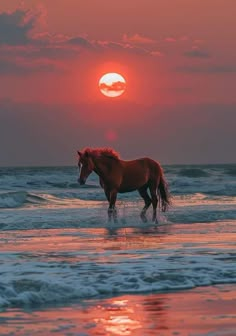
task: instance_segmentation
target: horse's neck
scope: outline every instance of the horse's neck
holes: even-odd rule
[[[95,167],[94,171],[98,176],[102,178],[102,180],[106,180],[107,177],[112,168],[111,159],[107,158],[97,158],[93,160]]]

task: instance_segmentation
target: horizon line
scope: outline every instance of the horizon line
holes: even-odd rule
[[[63,165],[36,165],[32,164],[34,165],[0,165],[0,169],[5,168],[51,168],[66,167],[70,168],[75,167],[77,167],[77,165],[61,164]],[[166,166],[182,166],[186,165],[197,166],[201,165],[204,166],[213,166],[232,165],[236,165],[236,162],[226,162],[224,163],[161,163],[161,165]]]

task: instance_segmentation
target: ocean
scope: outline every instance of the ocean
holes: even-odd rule
[[[77,183],[78,173],[77,167],[42,167],[0,168],[0,308],[3,315],[0,319],[4,328],[1,334],[37,335],[38,330],[31,334],[27,327],[10,322],[26,312],[52,311],[74,307],[80,311],[110,300],[117,302],[118,298],[125,295],[132,295],[136,300],[139,295],[177,293],[209,286],[236,285],[236,165],[167,165],[163,167],[172,196],[172,205],[167,213],[159,213],[159,225],[151,222],[152,209],[147,212],[148,222],[143,224],[139,215],[144,203],[137,192],[119,194],[117,203],[118,215],[117,223],[109,222],[107,215],[108,204],[95,174],[90,175],[85,186],[81,186]],[[69,327],[64,330],[63,326],[55,328],[55,324],[47,330],[48,334],[79,335],[78,330],[73,334]],[[87,321],[88,328],[83,329],[81,335],[93,335],[92,331],[100,322],[93,319],[92,323]],[[129,335],[129,333],[117,333],[111,329],[106,335]],[[150,335],[146,332],[139,335]],[[80,320],[80,329],[83,324]],[[74,323],[71,328],[76,328]]]

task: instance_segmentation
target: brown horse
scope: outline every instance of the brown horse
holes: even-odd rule
[[[145,214],[151,203],[153,207],[153,221],[157,222],[157,210],[158,200],[160,200],[160,206],[162,211],[166,211],[170,202],[170,196],[164,176],[163,171],[159,163],[147,157],[129,161],[120,160],[119,154],[112,149],[108,148],[86,148],[82,151],[78,151],[79,156],[78,165],[80,169],[80,175],[78,181],[81,185],[85,184],[87,178],[93,171],[100,177],[100,184],[104,191],[109,204],[108,213],[114,213],[115,209],[115,205],[117,197],[117,193],[123,193],[138,190],[140,196],[144,199],[145,205],[141,213],[141,218],[146,219]],[[149,195],[147,191],[149,189],[151,197]]]

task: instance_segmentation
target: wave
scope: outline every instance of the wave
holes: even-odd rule
[[[210,174],[203,169],[197,168],[183,168],[185,169],[181,169],[178,173],[179,176],[183,176],[193,178],[206,177],[210,176],[208,175]]]
[[[47,200],[43,197],[23,191],[19,191],[17,192],[11,192],[1,193],[0,196],[0,208],[17,208],[22,206],[26,204],[37,204],[42,203],[40,204],[47,202]]]
[[[96,298],[135,293],[139,293],[162,292],[168,290],[174,291],[202,286],[218,284],[236,283],[235,254],[226,254],[206,255],[204,251],[199,250],[199,254],[182,256],[173,254],[166,256],[162,254],[156,255],[156,251],[147,250],[147,256],[139,257],[135,262],[126,255],[122,256],[115,252],[111,255],[104,254],[104,259],[108,258],[114,262],[95,262],[91,261],[66,263],[62,262],[35,262],[29,261],[24,262],[16,273],[15,262],[9,262],[0,283],[0,307],[15,307],[38,306],[48,304],[63,304],[76,301],[76,300]]]
[[[27,181],[26,184],[28,186],[43,188],[41,187],[43,186],[47,188],[49,187],[57,189],[80,189],[82,188],[87,189],[96,188],[94,189],[99,188],[101,187],[95,184],[87,184],[83,186],[80,186],[77,182],[59,181],[55,182],[47,181],[43,181],[43,183],[42,185],[42,181]]]
[[[76,182],[77,183],[61,182],[48,182],[47,180],[46,184],[56,188],[60,188],[65,189],[65,188],[74,189],[93,189],[100,188],[100,186],[93,184],[86,184],[82,186],[78,186],[80,185]]]
[[[194,194],[189,193],[191,194],[174,195],[173,200],[174,204],[181,202],[182,202],[184,206],[190,204],[200,205],[209,204],[226,204],[224,203],[231,204],[236,204],[236,196],[232,195],[219,195],[207,193],[192,193]]]
[[[236,195],[236,185],[229,184],[231,185],[228,185],[221,189],[215,190],[210,190],[206,192],[207,194],[211,196],[211,195],[214,196],[219,196],[226,197],[224,196],[235,197]]]
[[[70,208],[74,206],[77,207],[84,207],[85,205],[89,206],[89,204],[94,205],[94,202],[100,202],[105,201],[105,197],[103,191],[96,191],[92,190],[88,192],[72,192],[70,191],[51,194],[35,194],[25,191],[12,192],[0,193],[0,209],[18,208],[25,207],[33,207],[38,208],[46,207],[54,208],[52,207],[63,208],[67,207]]]
[[[234,167],[230,167],[226,169],[225,170],[224,172],[226,172],[224,173],[230,176],[236,176],[236,166],[232,166]]]

